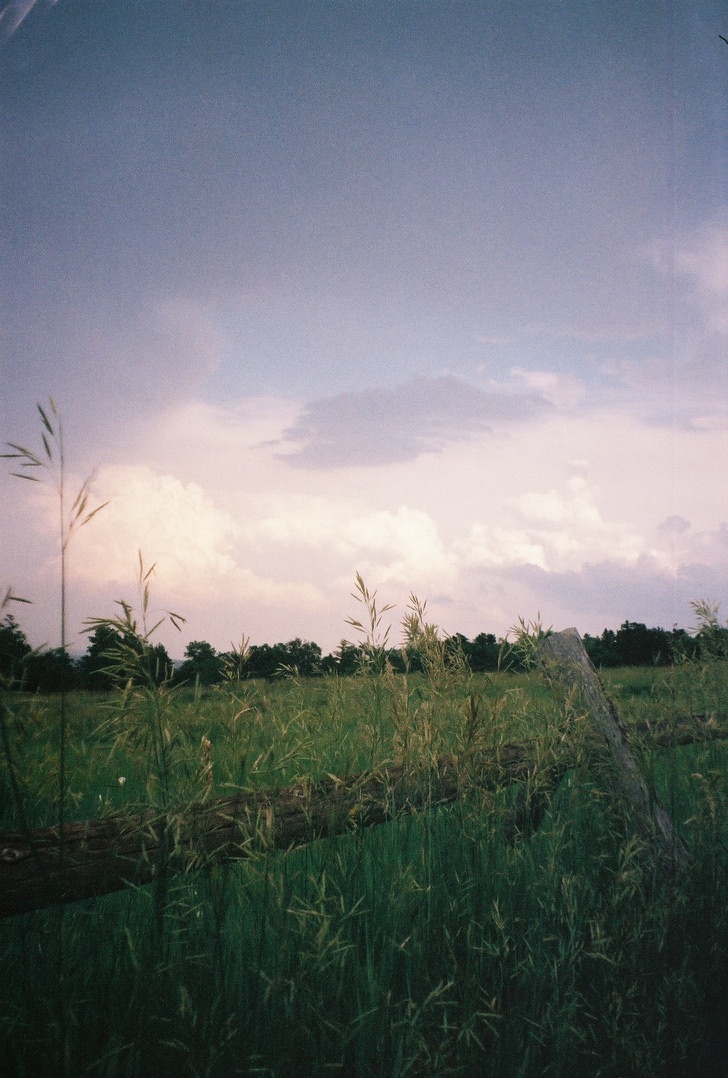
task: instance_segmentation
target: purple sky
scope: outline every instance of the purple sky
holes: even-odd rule
[[[0,439],[41,446],[36,404],[54,396],[64,421],[72,483],[96,468],[95,495],[110,505],[70,544],[71,646],[85,617],[113,614],[115,598],[134,599],[137,552],[156,565],[152,602],[187,615],[184,633],[161,635],[176,656],[190,639],[206,639],[222,650],[246,633],[255,644],[304,636],[330,650],[347,634],[356,571],[400,619],[410,591],[427,600],[431,617],[446,631],[504,633],[521,617],[595,633],[629,619],[667,627],[692,625],[691,599],[728,600],[728,530],[723,471],[728,445],[728,44],[728,18],[721,2],[371,2],[115,0],[0,1]],[[43,490],[10,478],[8,466],[1,472],[0,584],[34,601],[14,611],[34,643],[59,642],[56,510]]]

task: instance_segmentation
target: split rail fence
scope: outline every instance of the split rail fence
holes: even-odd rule
[[[318,839],[383,824],[403,814],[453,802],[476,789],[490,790],[516,783],[521,784],[505,828],[510,839],[537,829],[550,798],[564,776],[583,758],[603,763],[610,787],[627,824],[639,835],[661,871],[669,877],[686,870],[687,851],[662,803],[647,786],[629,747],[632,738],[646,739],[651,745],[668,746],[728,737],[728,728],[700,719],[641,724],[626,731],[612,703],[607,698],[575,628],[546,637],[540,645],[539,664],[557,688],[576,693],[592,722],[580,746],[568,744],[545,756],[536,741],[503,744],[494,751],[467,758],[440,756],[425,773],[406,766],[392,766],[341,779],[333,778],[275,790],[246,792],[228,798],[190,804],[179,815],[148,812],[110,817],[56,827],[0,833],[0,918],[102,895],[152,881],[158,873],[190,872],[212,862],[244,857],[260,849],[290,849]]]

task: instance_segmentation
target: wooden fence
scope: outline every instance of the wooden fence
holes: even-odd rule
[[[629,738],[612,704],[606,697],[575,629],[547,637],[542,644],[540,660],[547,677],[577,693],[594,724],[578,746],[566,740],[557,750],[546,750],[536,741],[502,744],[490,752],[464,757],[442,756],[424,771],[396,765],[344,778],[330,778],[276,790],[244,792],[232,797],[188,805],[178,813],[141,812],[64,825],[62,836],[58,827],[0,833],[0,918],[87,898],[150,882],[159,873],[189,872],[213,861],[240,858],[262,849],[289,849],[311,841],[385,823],[400,815],[453,802],[464,795],[521,783],[506,829],[510,840],[537,827],[554,789],[580,759],[601,760],[623,814],[668,875],[684,870],[687,860],[686,850],[660,800],[649,791],[630,751]],[[664,746],[728,737],[728,727],[698,717],[675,722],[658,722],[631,727],[629,736]]]

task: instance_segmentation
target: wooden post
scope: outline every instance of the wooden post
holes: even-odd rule
[[[574,627],[546,637],[540,644],[539,653],[540,662],[547,675],[564,687],[576,685],[596,729],[606,740],[614,766],[621,800],[621,808],[625,810],[637,834],[653,846],[664,866],[673,873],[684,869],[687,861],[686,849],[675,829],[670,817],[656,793],[650,792],[629,748],[624,727],[614,706],[603,691],[598,675],[586,652],[578,632]]]
[[[0,833],[0,918],[60,904],[86,899],[150,882],[156,875],[166,840],[169,850],[164,864],[167,872],[191,871],[209,862],[241,858],[263,848],[288,849],[310,841],[384,823],[397,816],[451,802],[474,790],[498,789],[510,784],[527,782],[537,762],[537,748],[534,742],[514,742],[465,760],[443,756],[425,774],[397,766],[368,773],[273,790],[244,792],[232,797],[187,805],[179,814],[164,816],[152,811],[65,824],[62,843],[58,827]],[[676,724],[656,722],[635,727],[636,734],[656,745],[689,744],[728,737],[728,726],[691,717]],[[604,737],[595,731],[587,736],[585,747],[591,760],[604,757]],[[536,824],[539,805],[526,802],[521,816],[515,817],[515,830]],[[554,781],[577,761],[572,748],[564,747],[554,765]]]
[[[318,839],[387,822],[397,816],[452,802],[462,795],[465,782],[458,759],[446,756],[439,758],[431,769],[418,772],[409,767],[394,766],[342,779],[330,776],[319,782],[273,790],[245,792],[233,797],[187,805],[177,815],[148,812],[66,824],[61,837],[58,827],[0,833],[0,918],[91,897],[150,882],[161,871],[171,874],[191,870],[210,862],[242,858],[263,849],[287,849]],[[502,746],[497,753],[470,762],[467,786],[496,787],[527,777],[533,748],[524,743]]]

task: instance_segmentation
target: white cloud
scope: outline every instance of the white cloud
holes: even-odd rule
[[[400,504],[395,510],[373,508],[362,501],[343,497],[294,495],[289,497],[269,497],[257,503],[258,519],[249,519],[245,529],[246,538],[253,544],[275,544],[292,550],[303,545],[318,551],[324,565],[340,570],[345,566],[351,580],[355,571],[365,571],[382,581],[443,586],[454,579],[454,557],[446,548],[433,518],[424,511]]]
[[[546,401],[560,409],[571,409],[583,402],[587,390],[582,382],[574,378],[555,372],[532,370],[525,370],[515,366],[510,372],[513,376]]]
[[[178,602],[203,599],[216,602],[246,598],[268,604],[283,601],[317,606],[320,602],[320,592],[310,583],[274,579],[256,573],[238,563],[234,546],[242,528],[229,513],[221,509],[197,483],[184,483],[172,475],[159,473],[147,466],[117,467],[102,469],[95,484],[110,501],[89,526],[78,533],[74,563],[76,575],[87,583],[116,582],[127,587],[137,566],[137,551],[141,550],[146,565],[155,564],[158,590],[166,595],[176,596]]]
[[[702,229],[675,252],[675,269],[693,280],[696,290],[696,294],[706,316],[708,329],[721,332],[728,332],[728,226],[721,224]]]
[[[578,570],[585,564],[606,559],[619,564],[634,564],[645,548],[645,541],[635,529],[626,523],[605,521],[597,505],[597,491],[589,485],[583,477],[575,476],[568,481],[568,492],[564,494],[554,488],[543,491],[529,491],[510,500],[510,507],[519,524],[514,527],[490,526],[479,523],[474,524],[462,548],[464,563],[470,567],[505,567],[531,564],[548,571]]]
[[[119,597],[133,598],[137,552],[141,547],[146,563],[158,562],[153,592],[158,605],[178,609],[189,618],[190,636],[225,648],[242,627],[258,641],[308,636],[330,649],[345,634],[344,619],[352,611],[349,597],[357,570],[385,602],[405,603],[410,590],[428,601],[433,618],[452,632],[504,631],[521,614],[578,624],[592,632],[614,617],[636,618],[635,599],[640,596],[640,620],[649,620],[649,595],[654,593],[667,613],[671,580],[676,604],[703,591],[719,601],[718,585],[728,574],[728,542],[721,520],[727,517],[716,497],[714,463],[728,452],[727,430],[688,431],[648,426],[632,417],[604,412],[588,416],[557,414],[504,431],[449,444],[441,453],[393,464],[345,469],[292,468],[277,455],[280,435],[297,407],[295,403],[261,398],[222,410],[197,402],[170,409],[139,430],[128,463],[102,468],[95,484],[98,499],[112,502],[72,543],[73,590],[80,585],[79,620]],[[17,538],[8,542],[5,573],[20,593],[36,599],[44,589],[27,576],[22,556],[29,544]],[[600,626],[587,619],[580,589],[587,588],[594,619],[611,618]],[[57,518],[51,505],[43,533],[53,536]],[[681,606],[662,620],[685,622]],[[599,580],[607,581],[615,594],[599,596]],[[48,539],[46,582],[53,577]],[[38,629],[37,640],[51,638],[48,629]]]
[[[217,508],[197,484],[185,484],[171,475],[158,473],[146,466],[127,467],[117,466],[101,470],[95,485],[110,503],[95,519],[94,525],[78,535],[83,557],[79,557],[80,573],[95,576],[101,572],[120,581],[128,576],[129,566],[134,564],[137,549],[141,549],[148,564],[156,561],[160,575],[173,586],[181,582],[194,589],[202,582],[229,572],[235,566],[230,551],[238,527],[229,516]]]
[[[675,576],[686,566],[702,565],[707,566],[723,565],[728,566],[728,524],[724,523],[713,529],[695,529],[690,521],[679,515],[672,515],[660,524],[656,532],[655,540],[650,551],[656,566],[662,571]]]
[[[362,552],[369,555],[368,569],[384,582],[395,581],[417,591],[429,586],[439,588],[454,584],[456,577],[456,559],[442,541],[436,522],[426,512],[401,505],[395,513],[386,510],[372,513],[349,522],[347,534],[351,542],[358,544]]]

